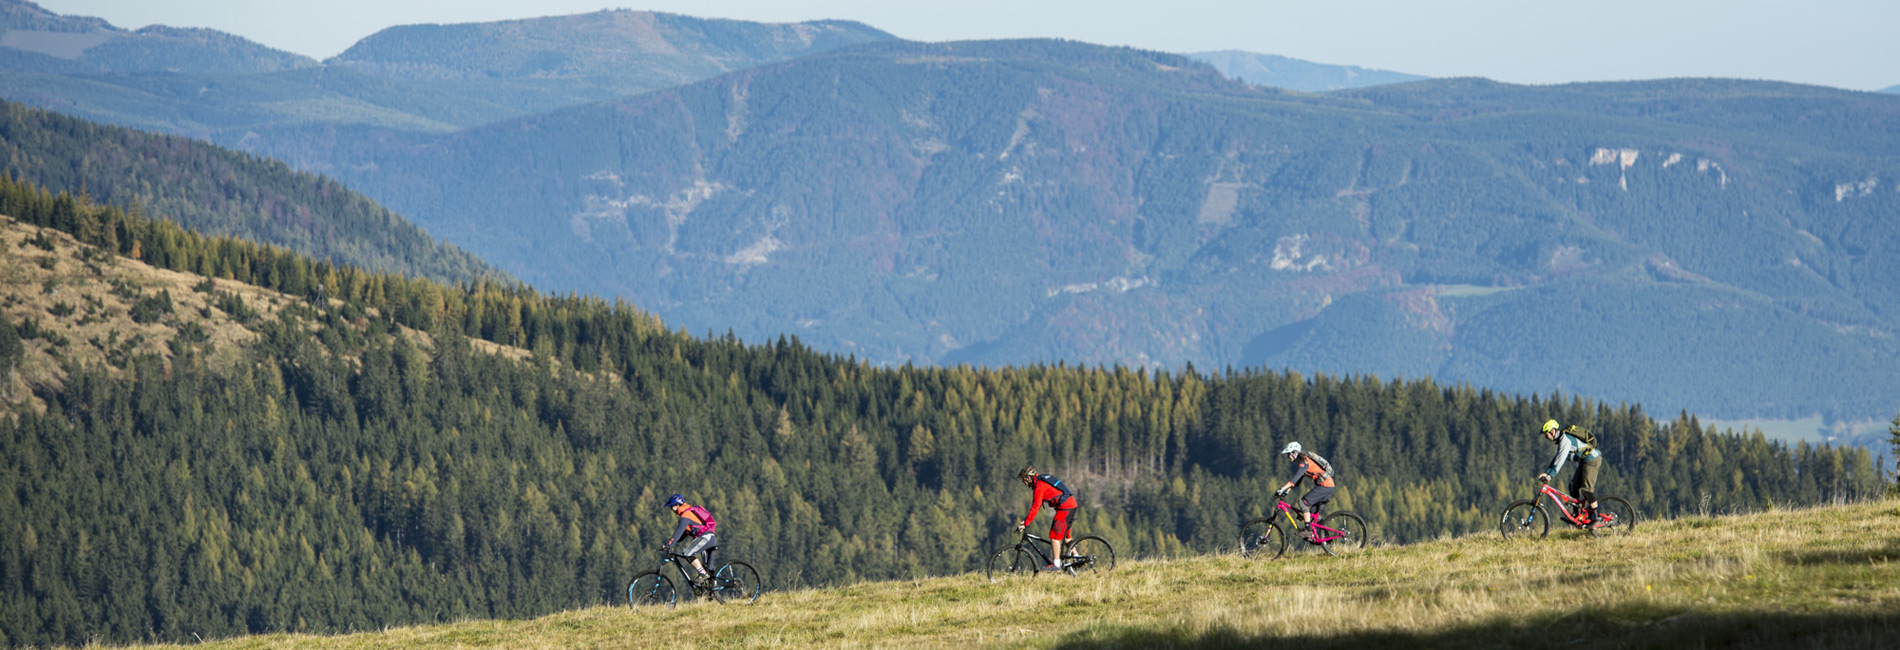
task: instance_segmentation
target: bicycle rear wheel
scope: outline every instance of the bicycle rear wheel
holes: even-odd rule
[[[1327,515],[1321,519],[1318,525],[1332,530],[1315,529],[1313,532],[1317,539],[1339,536],[1337,539],[1332,539],[1320,544],[1321,548],[1330,555],[1338,556],[1362,550],[1368,543],[1369,535],[1365,521],[1356,514],[1344,510]]]
[[[678,595],[670,579],[656,571],[648,571],[640,574],[629,584],[628,595],[630,606],[637,608],[663,605],[671,608],[676,604]]]
[[[1032,578],[1040,571],[1035,556],[1018,544],[998,549],[989,558],[986,571],[987,578],[993,582],[1012,576],[1021,576],[1025,574]]]
[[[1239,550],[1243,557],[1256,558],[1277,559],[1286,551],[1287,537],[1282,528],[1273,519],[1263,518],[1251,521],[1244,525],[1241,534]]]
[[[1090,535],[1076,538],[1065,544],[1063,551],[1063,559],[1072,573],[1081,574],[1113,570],[1116,561],[1113,548],[1107,541],[1099,537]]]
[[[1543,538],[1548,535],[1550,523],[1549,515],[1542,506],[1533,501],[1523,500],[1509,504],[1500,515],[1499,530],[1506,541],[1521,539]]]
[[[1606,519],[1601,527],[1593,525],[1590,531],[1593,536],[1617,536],[1629,534],[1637,525],[1637,515],[1627,500],[1612,496],[1599,499],[1598,516]]]
[[[750,565],[744,562],[735,561],[727,563],[718,570],[713,579],[712,595],[714,600],[721,603],[748,604],[755,601],[762,591],[762,582],[757,571]]]

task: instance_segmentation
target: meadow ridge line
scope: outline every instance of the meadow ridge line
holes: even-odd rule
[[[1248,560],[1230,554],[1127,561],[1111,573],[1084,577],[1046,576],[990,583],[980,573],[768,593],[751,606],[687,603],[675,609],[635,610],[619,603],[521,621],[469,621],[338,636],[274,635],[212,640],[202,648],[620,648],[674,644],[743,648],[839,647],[1186,648],[1271,647],[1599,647],[1708,645],[1847,648],[1880,646],[1900,629],[1900,514],[1900,501],[1885,500],[1796,510],[1777,509],[1749,515],[1647,521],[1628,537],[1593,539],[1568,528],[1543,541],[1505,542],[1494,532],[1368,550],[1357,556],[1292,555],[1277,561]]]

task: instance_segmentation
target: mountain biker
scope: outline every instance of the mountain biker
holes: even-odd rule
[[[1560,429],[1558,421],[1551,419],[1543,424],[1542,433],[1546,439],[1558,445],[1558,450],[1545,470],[1536,477],[1540,483],[1548,482],[1561,468],[1566,458],[1577,461],[1577,467],[1569,486],[1569,495],[1585,505],[1581,518],[1585,525],[1595,524],[1598,505],[1595,489],[1603,453],[1594,446],[1594,436],[1574,425]]]
[[[1032,498],[1027,517],[1015,528],[1019,532],[1025,531],[1038,514],[1042,504],[1048,504],[1054,511],[1049,537],[1051,543],[1053,560],[1041,570],[1048,571],[1059,571],[1065,568],[1061,553],[1062,546],[1070,535],[1070,515],[1079,503],[1064,483],[1052,475],[1038,472],[1033,466],[1026,466],[1018,472],[1019,479],[1032,490]]]
[[[1304,450],[1299,442],[1295,441],[1286,445],[1280,452],[1295,464],[1295,473],[1274,495],[1282,498],[1292,491],[1303,479],[1311,479],[1314,487],[1303,496],[1296,507],[1303,517],[1304,536],[1310,540],[1314,535],[1310,524],[1323,505],[1331,500],[1336,486],[1331,465],[1322,457]]]
[[[670,551],[672,546],[684,536],[693,539],[678,555],[691,557],[691,564],[698,574],[698,578],[702,583],[710,578],[698,555],[704,551],[706,565],[713,565],[718,543],[715,532],[716,521],[704,507],[688,505],[681,494],[672,494],[664,504],[680,517],[673,532],[661,548]]]

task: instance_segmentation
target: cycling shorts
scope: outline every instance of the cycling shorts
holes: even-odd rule
[[[686,545],[679,555],[692,556],[717,547],[717,541],[716,534],[706,534],[696,538]]]
[[[1071,508],[1055,510],[1049,534],[1050,540],[1066,540],[1070,535],[1071,514],[1076,508]]]
[[[1335,491],[1335,487],[1316,487],[1304,495],[1301,502],[1304,510],[1318,513],[1320,507],[1331,500]]]

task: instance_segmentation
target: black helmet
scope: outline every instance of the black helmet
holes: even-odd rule
[[[1021,480],[1030,480],[1039,474],[1033,466],[1024,466],[1018,473],[1018,478]]]
[[[672,508],[684,504],[685,500],[681,494],[674,494],[669,497],[665,503],[665,507]]]

